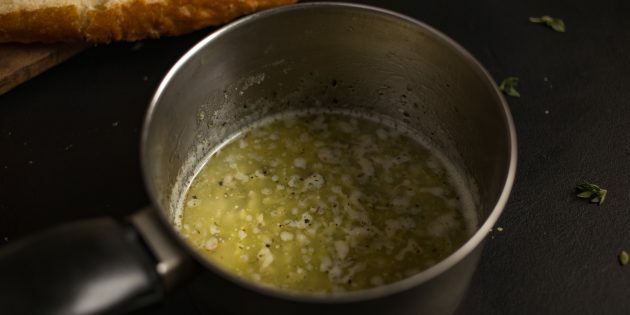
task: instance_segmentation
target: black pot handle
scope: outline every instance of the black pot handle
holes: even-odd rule
[[[71,223],[42,232],[36,235],[0,248],[0,314],[62,314],[67,315],[120,314],[160,300],[167,289],[181,278],[188,266],[186,257],[168,235],[150,210],[144,210],[131,217],[130,222],[119,222],[107,217]]]

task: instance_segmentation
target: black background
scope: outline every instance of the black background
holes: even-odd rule
[[[458,312],[462,314],[514,313],[630,313],[630,267],[620,267],[616,256],[622,248],[630,249],[630,15],[630,1],[505,1],[493,0],[401,1],[362,1],[409,15],[436,27],[468,49],[489,71],[497,81],[509,76],[519,76],[521,98],[508,98],[518,133],[519,162],[516,181],[510,201],[498,224],[504,231],[491,233],[471,287]],[[143,117],[150,98],[162,77],[183,53],[214,29],[207,29],[185,36],[132,43],[117,43],[94,47],[0,97],[0,244],[14,241],[28,234],[62,222],[106,215],[122,217],[149,203],[141,179],[139,159],[139,137]],[[199,313],[185,286],[158,304],[136,314]],[[573,188],[581,181],[591,181],[609,189],[607,201],[600,207],[576,199]],[[545,14],[563,18],[567,26],[567,33],[557,33],[543,26],[529,23],[527,17]]]

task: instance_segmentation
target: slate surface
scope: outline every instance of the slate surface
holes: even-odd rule
[[[519,162],[516,183],[509,203],[498,224],[504,231],[492,233],[468,294],[459,309],[458,314],[536,314],[540,313],[621,314],[630,312],[630,266],[622,268],[616,260],[621,248],[630,249],[630,36],[630,1],[507,1],[489,0],[449,1],[375,1],[365,2],[404,13],[430,24],[456,40],[477,57],[497,80],[510,76],[520,77],[521,98],[508,98],[518,132]],[[62,222],[103,215],[123,216],[146,204],[148,200],[142,185],[138,156],[139,134],[144,113],[150,97],[164,74],[181,55],[211,30],[204,30],[184,37],[145,41],[140,44],[119,43],[92,48],[62,65],[0,97],[0,244],[13,241],[33,232]],[[137,314],[199,313],[185,287],[161,303]],[[574,198],[573,186],[586,179],[610,189],[608,199],[601,207]],[[528,22],[527,17],[545,14],[562,17],[567,25],[567,32],[562,34]]]

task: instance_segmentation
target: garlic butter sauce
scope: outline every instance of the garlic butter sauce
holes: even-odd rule
[[[292,291],[330,293],[364,289],[398,281],[430,267],[457,250],[474,232],[476,220],[471,194],[450,163],[442,156],[408,133],[364,116],[333,112],[301,112],[272,117],[251,126],[215,150],[193,180],[179,209],[177,227],[186,240],[209,260],[227,271],[262,284]]]

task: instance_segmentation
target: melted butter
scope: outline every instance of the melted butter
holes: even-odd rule
[[[250,128],[227,143],[214,153],[193,181],[184,199],[180,230],[185,238],[209,260],[226,270],[260,283],[288,290],[331,293],[368,288],[394,282],[422,271],[443,259],[461,246],[470,234],[470,222],[466,221],[464,205],[447,169],[441,161],[423,145],[396,129],[360,117],[328,113],[284,116]]]

